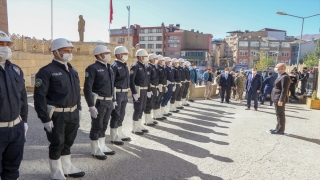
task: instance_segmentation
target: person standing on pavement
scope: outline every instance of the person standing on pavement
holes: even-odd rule
[[[278,72],[278,78],[274,81],[274,86],[271,93],[271,97],[275,105],[275,110],[277,118],[277,124],[275,129],[271,129],[270,132],[272,134],[278,134],[283,135],[285,130],[285,124],[286,120],[285,115],[285,105],[288,101],[289,100],[288,95],[288,91],[291,81],[289,76],[285,71],[287,66],[283,63],[278,63],[274,69],[277,74]]]
[[[157,121],[153,121],[152,117],[151,116],[151,112],[154,107],[155,101],[156,99],[159,94],[158,90],[159,80],[159,73],[157,67],[156,69],[156,65],[158,62],[158,56],[155,54],[153,53],[148,55],[149,62],[146,66],[147,73],[149,78],[148,85],[148,91],[147,89],[148,94],[146,103],[146,107],[144,111],[145,117],[145,124],[143,125],[151,126],[155,126],[156,123],[157,125]]]
[[[251,73],[248,75],[245,88],[247,92],[247,108],[244,110],[250,110],[251,104],[251,100],[253,97],[254,101],[254,108],[256,112],[258,109],[258,94],[260,93],[262,85],[262,79],[261,75],[257,73],[257,68],[253,67],[255,68],[252,68],[252,73]]]
[[[240,71],[238,76],[235,81],[236,89],[236,100],[241,103],[242,101],[243,94],[246,80],[244,73],[245,74],[242,70],[242,72]]]
[[[133,63],[130,69],[130,88],[132,93],[133,99],[134,112],[133,113],[133,128],[132,133],[139,135],[143,135],[143,134],[148,132],[148,130],[143,127],[142,124],[142,116],[144,111],[146,107],[147,97],[151,97],[152,92],[147,92],[148,88],[148,79],[149,77],[147,69],[145,65],[149,60],[147,51],[144,49],[140,49],[136,51],[137,62]]]
[[[0,104],[1,109],[0,112],[0,150],[1,154],[0,159],[0,176],[2,180],[19,179],[19,168],[23,158],[24,146],[26,140],[26,136],[28,128],[27,122],[28,116],[28,106],[27,95],[25,85],[24,74],[20,67],[12,63],[8,60],[12,54],[10,47],[13,43],[8,35],[4,32],[0,30],[0,93],[1,91]]]
[[[301,81],[301,85],[300,90],[301,90],[301,94],[303,97],[306,92],[306,89],[307,81],[309,77],[309,74],[307,70],[307,67],[304,67],[303,70],[302,74],[301,72],[299,79],[300,77],[299,81]]]
[[[165,114],[164,107],[162,109],[161,105],[162,99],[167,90],[167,76],[165,68],[165,59],[162,55],[158,55],[158,63],[156,67],[157,70],[159,75],[159,80],[158,91],[159,93],[155,100],[153,112],[154,112],[154,119],[159,120],[163,120],[167,118],[163,115]]]
[[[69,40],[63,38],[59,38],[52,41],[51,48],[54,58],[51,63],[41,68],[36,75],[34,94],[34,106],[36,111],[44,126],[48,141],[50,142],[49,149],[49,159],[52,179],[66,179],[65,176],[77,178],[82,177],[86,174],[74,166],[71,161],[71,148],[77,135],[77,131],[79,127],[79,123],[82,115],[81,110],[80,82],[78,74],[75,68],[73,68],[69,62],[72,60],[72,50],[74,47]]]
[[[173,72],[173,75],[175,83],[175,91],[173,91],[170,102],[170,112],[178,113],[180,111],[176,109],[176,105],[175,104],[180,92],[181,82],[181,75],[179,67],[179,60],[175,58],[173,58],[172,61],[173,64],[171,68]]]
[[[114,77],[114,95],[117,106],[116,105],[111,114],[110,126],[110,130],[113,143],[114,142],[120,142],[116,144],[121,144],[121,140],[122,141],[130,141],[131,139],[130,137],[126,136],[123,132],[123,121],[125,116],[126,110],[126,106],[128,102],[128,92],[130,84],[129,83],[129,71],[126,62],[128,59],[128,55],[129,53],[127,49],[123,46],[117,46],[114,50],[115,57],[116,57],[115,61],[111,64],[111,67],[113,71]]]
[[[211,100],[212,88],[212,86],[214,78],[212,73],[212,69],[210,68],[209,67],[205,73],[204,71],[203,77],[205,88],[204,96],[205,100]]]
[[[188,102],[187,104],[187,99],[186,99],[190,85],[190,73],[189,71],[191,63],[188,60],[187,62],[186,60],[185,65],[183,68],[184,73],[185,77],[185,86],[182,96],[182,105],[185,106],[189,106]]]
[[[165,57],[165,65],[164,67],[167,79],[167,90],[164,95],[161,104],[161,110],[163,115],[166,116],[172,115],[169,111],[169,109],[165,107],[167,106],[169,101],[172,96],[173,91],[175,91],[175,83],[173,71],[171,68],[172,66],[172,61],[170,57]]]
[[[230,74],[229,73],[229,68],[225,68],[225,72],[220,75],[219,83],[221,100],[220,102],[223,103],[225,97],[225,99],[228,104],[230,103],[229,98],[230,100],[230,93],[231,89],[235,89],[236,88],[235,85],[233,76]],[[225,96],[226,93],[226,98]]]
[[[265,80],[262,82],[265,84],[264,91],[262,96],[261,103],[259,103],[263,105],[268,94],[271,94],[271,92],[273,88],[274,83],[276,79],[272,74],[272,72],[269,72],[268,75],[267,79],[266,77]],[[270,99],[270,106],[272,106],[273,102],[271,98]]]
[[[177,109],[183,109],[184,107],[182,105],[182,96],[184,91],[185,85],[185,75],[183,67],[184,67],[184,63],[185,63],[184,59],[180,58],[179,61],[179,65],[178,69],[180,70],[180,74],[181,78],[180,77],[181,83],[180,92],[179,90],[175,105]]]
[[[111,52],[105,45],[99,45],[94,48],[93,54],[96,58],[96,62],[88,66],[85,71],[84,93],[86,101],[88,105],[92,121],[91,122],[91,128],[89,137],[91,141],[91,155],[100,160],[106,160],[108,155],[113,155],[116,153],[108,148],[105,143],[105,134],[112,111],[116,105],[116,102],[113,95],[114,91],[114,78],[113,72],[110,66],[109,62],[111,58]],[[111,129],[111,140],[114,144],[121,145],[124,143],[117,137],[120,140],[115,139]]]
[[[298,82],[298,80],[296,76],[294,71],[291,71],[290,76],[289,76],[291,80],[291,84],[290,85],[289,90],[291,97],[295,99],[295,100],[299,100],[298,99],[295,94],[296,85]]]
[[[231,90],[232,94],[232,98],[235,99],[236,99],[236,88],[234,88]],[[232,71],[230,73],[233,77],[235,83],[237,78],[237,77],[235,72],[233,71]]]
[[[198,79],[196,69],[196,64],[192,64],[190,70],[189,68],[190,76],[190,85],[188,95],[188,99],[190,102],[194,102],[193,95],[194,90],[196,85],[197,85],[197,77]]]

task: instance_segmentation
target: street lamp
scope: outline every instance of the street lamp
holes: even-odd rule
[[[277,14],[282,15],[286,15],[302,19],[302,25],[300,37],[299,44],[299,49],[297,59],[297,69],[298,67],[299,61],[301,49],[301,44],[303,29],[304,23],[304,19],[320,15],[320,14],[310,15],[312,16],[303,17],[292,15],[286,13],[281,11],[276,11]]]

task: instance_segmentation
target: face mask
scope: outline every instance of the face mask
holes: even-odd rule
[[[144,64],[148,62],[149,60],[149,58],[148,57],[144,57],[144,59],[142,61]]]
[[[277,74],[278,72],[278,68],[274,68],[274,70]]]
[[[225,71],[226,74],[229,74],[229,71]]]
[[[128,55],[123,55],[121,58],[122,61],[126,62],[128,59]]]
[[[4,47],[0,47],[0,61],[2,61],[2,62],[11,57],[12,53],[10,48],[7,46],[2,46]]]
[[[61,59],[63,62],[70,62],[71,61],[73,56],[71,52],[70,54],[63,54],[63,55]]]
[[[196,66],[194,66],[191,68],[196,69]]]
[[[154,62],[155,65],[158,64],[158,60],[155,60],[155,64]]]
[[[162,61],[161,65],[164,66],[165,65],[165,61]]]
[[[102,59],[102,61],[104,61],[106,63],[110,61],[111,57],[111,56],[112,55],[108,54],[103,56],[105,57],[100,59]]]
[[[169,65],[170,68],[172,66],[172,62],[170,62]]]
[[[258,72],[256,71],[252,71],[253,74],[256,74]]]

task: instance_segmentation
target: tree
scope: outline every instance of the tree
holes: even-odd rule
[[[256,63],[255,67],[259,70],[267,70],[268,67],[274,64],[274,60],[268,57],[267,56],[265,51],[263,50],[261,50],[260,53],[260,58],[258,62]]]
[[[306,53],[304,57],[303,56],[303,61],[307,68],[310,69],[314,66],[318,64],[318,58],[315,52],[314,50],[314,52],[310,52]]]
[[[314,51],[315,54],[317,58],[320,58],[320,39],[317,40],[317,45]]]

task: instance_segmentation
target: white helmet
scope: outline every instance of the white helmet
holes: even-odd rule
[[[166,59],[161,55],[158,55],[158,59],[159,61],[164,60]]]
[[[192,64],[188,61],[186,61],[185,64],[186,66],[190,66]]]
[[[72,47],[72,48],[74,47],[72,43],[70,43],[72,42],[64,38],[59,38],[54,40],[53,40],[51,44],[51,52],[52,52],[59,49],[66,47]]]
[[[169,62],[172,61],[170,57],[166,57],[164,58],[165,62]]]
[[[185,62],[184,59],[180,58],[179,61],[180,62]]]
[[[127,49],[123,46],[118,46],[114,49],[114,54],[117,55],[115,54],[129,53]]]
[[[149,60],[151,60],[159,57],[158,56],[156,54],[152,53],[148,55]]]
[[[173,58],[172,61],[172,63],[179,62],[179,60],[175,58]]]
[[[13,43],[8,35],[4,32],[0,30],[0,41],[5,42],[9,42],[10,43],[10,47]]]
[[[137,49],[136,56],[148,56],[148,54],[146,50],[144,49],[139,49],[138,51]]]
[[[107,52],[112,52],[107,48],[108,47],[103,45],[99,45],[95,47],[93,53],[93,55],[96,55]]]

